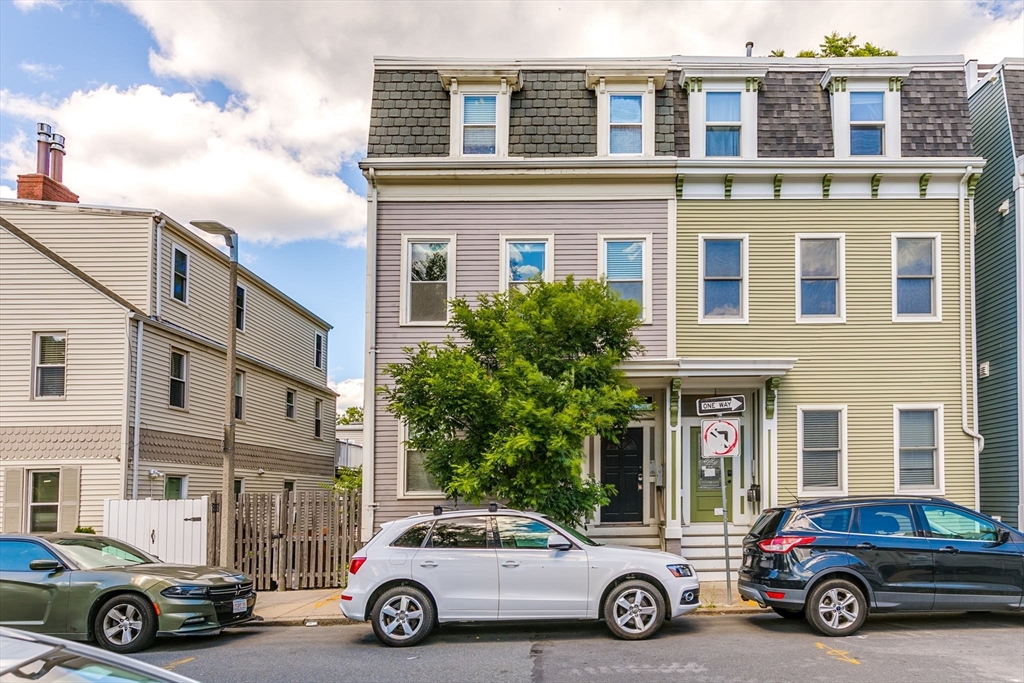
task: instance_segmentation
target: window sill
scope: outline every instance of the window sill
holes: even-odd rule
[[[894,315],[892,319],[892,323],[942,323],[942,316],[906,316]]]
[[[172,297],[169,298],[169,301],[173,302],[179,305],[187,307],[189,306],[189,304],[187,300],[183,301],[172,296]]]
[[[845,316],[798,316],[795,322],[798,324],[845,324],[846,322]]]
[[[180,407],[168,404],[170,405],[166,406],[171,410],[178,412],[187,413],[190,411],[187,407]]]
[[[59,396],[33,396],[31,400],[36,401],[62,401],[66,400],[67,396],[66,394]]]
[[[940,496],[944,497],[945,493],[944,489],[937,489],[901,488],[897,486],[894,490],[894,493],[898,495],[913,496]]]
[[[749,320],[746,318],[717,318],[703,317],[698,319],[698,324],[705,325],[744,325],[749,324]]]
[[[445,499],[445,494],[441,491],[434,492],[409,492],[401,493],[396,497],[399,499]]]
[[[810,499],[825,497],[846,497],[849,495],[846,489],[841,489],[806,490],[802,489],[798,489],[797,498]]]
[[[400,326],[405,327],[446,327],[450,321],[446,320],[444,321],[406,321],[400,322]]]

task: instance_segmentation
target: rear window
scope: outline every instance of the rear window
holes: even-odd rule
[[[841,508],[819,511],[809,512],[799,515],[787,525],[787,529],[791,530],[846,533],[849,529],[850,520],[852,516],[850,508]]]
[[[433,521],[431,521],[414,525],[401,534],[391,545],[394,547],[409,548],[420,548],[428,534]]]
[[[764,511],[755,523],[748,534],[748,537],[760,538],[769,536],[775,533],[780,526],[785,514],[785,508],[769,509]]]

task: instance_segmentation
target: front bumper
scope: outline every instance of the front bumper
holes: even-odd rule
[[[170,598],[161,595],[154,600],[160,611],[158,619],[158,635],[198,635],[218,632],[226,627],[238,625],[254,620],[253,612],[256,601],[256,593],[251,591],[247,594],[240,594],[237,599],[246,599],[246,609],[241,612],[233,612],[233,600],[237,598],[212,600],[206,599]]]
[[[803,609],[805,604],[807,591],[802,589],[778,588],[773,588],[760,584],[740,579],[737,588],[742,597],[755,602],[762,607],[775,607],[798,610]],[[781,594],[783,597],[768,597],[769,590],[775,596]]]
[[[699,582],[696,577],[688,578],[677,586],[670,586],[669,592],[671,601],[670,610],[670,618],[678,617],[694,611],[700,606],[700,591]]]

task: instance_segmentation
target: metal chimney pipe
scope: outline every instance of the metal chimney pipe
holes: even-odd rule
[[[751,57],[754,44],[751,40],[746,43],[746,57]]]
[[[44,175],[49,175],[50,149],[51,135],[52,129],[50,125],[42,122],[37,123],[37,166],[36,173]]]
[[[50,146],[50,177],[57,182],[62,182],[62,178],[63,158],[65,154],[64,148],[65,136],[58,134],[53,134]]]

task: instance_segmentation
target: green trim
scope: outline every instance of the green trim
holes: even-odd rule
[[[762,80],[762,79],[755,77],[746,77],[746,92],[756,92],[759,90]]]
[[[897,92],[901,91],[903,82],[903,78],[899,77],[889,77],[889,92]]]
[[[684,176],[680,174],[681,175],[677,175],[676,182],[676,196],[677,200],[682,200],[683,196]]]
[[[975,194],[975,190],[979,179],[980,179],[980,174],[974,172],[971,176],[968,182],[968,197],[973,198]]]
[[[732,174],[726,174],[724,178],[724,190],[726,199],[731,199],[731,195],[734,175]]]
[[[773,419],[774,417],[778,388],[781,382],[781,378],[777,377],[771,377],[765,382],[766,396],[766,419]]]
[[[670,403],[669,409],[670,411],[670,427],[678,427],[678,414],[679,400],[681,385],[681,379],[677,378],[672,380],[671,384]]]
[[[776,174],[774,178],[774,199],[780,199],[781,194],[781,190],[783,179],[783,174]]]
[[[927,190],[932,174],[930,173],[926,173],[921,175],[919,182],[919,187],[920,191],[919,196],[921,199],[925,199],[927,195]]]
[[[872,176],[871,183],[871,193],[872,199],[877,199],[880,183],[882,179],[883,174],[877,173]]]
[[[833,174],[829,173],[823,175],[822,180],[822,198],[827,199],[829,198],[831,182],[832,182]]]

